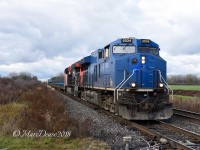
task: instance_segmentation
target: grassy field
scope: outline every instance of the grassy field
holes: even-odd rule
[[[196,112],[200,112],[200,85],[170,85],[173,90],[174,90],[174,95],[172,100],[172,96],[170,96],[170,102],[174,103],[173,104],[173,108],[181,109]]]
[[[173,95],[174,100],[175,99],[184,100],[194,100],[195,98],[195,100],[199,98],[196,97],[190,96],[176,95]],[[172,98],[172,96],[169,97]],[[200,99],[199,99],[199,100],[200,100]]]
[[[174,90],[196,90],[200,91],[200,85],[170,85],[170,87]]]
[[[8,137],[0,137],[0,144],[1,148],[6,148],[10,150],[52,150],[58,150],[62,149],[69,150],[82,150],[87,149],[100,150],[104,150],[107,146],[104,142],[98,141],[96,141],[91,138],[78,139],[66,138],[50,138],[46,137],[38,138],[26,138],[10,137],[6,136]]]

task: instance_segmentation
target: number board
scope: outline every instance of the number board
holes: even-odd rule
[[[122,41],[120,42],[125,43],[132,43],[132,39],[128,38],[125,38],[120,40]]]
[[[148,39],[142,39],[141,42],[145,44],[151,43],[150,42],[150,40]]]

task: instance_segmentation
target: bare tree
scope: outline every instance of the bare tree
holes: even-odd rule
[[[50,79],[50,81],[57,82],[58,82],[62,81],[60,82],[64,81],[64,73],[60,73]]]
[[[7,76],[10,78],[14,80],[16,80],[18,77],[18,73],[14,72],[12,72]]]
[[[25,72],[15,73],[17,72],[12,72],[9,74],[9,78],[13,79],[14,80],[19,80],[17,79],[24,80],[36,80],[37,82],[37,79],[38,81],[37,76],[33,76],[31,73]]]
[[[186,83],[189,84],[193,84],[197,83],[198,79],[197,80],[197,76],[191,74],[187,74],[189,75],[186,75]]]

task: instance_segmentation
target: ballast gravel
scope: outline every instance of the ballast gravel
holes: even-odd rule
[[[70,114],[70,116],[79,120],[90,119],[91,121],[91,136],[96,139],[98,140],[102,140],[109,144],[112,150],[124,150],[125,148],[125,144],[123,141],[123,137],[127,136],[131,136],[132,137],[132,141],[129,145],[129,149],[135,150],[140,149],[140,150],[144,149],[146,150],[150,149],[149,144],[144,138],[138,131],[134,131],[114,121],[106,115],[102,113],[88,107],[70,98],[63,95],[63,99],[65,103],[65,106],[67,110]]]
[[[171,122],[172,124],[181,128],[183,128],[187,130],[191,131],[195,133],[200,134],[200,124],[194,121],[193,123],[192,121],[187,119],[188,118],[181,117],[173,116],[171,120]]]

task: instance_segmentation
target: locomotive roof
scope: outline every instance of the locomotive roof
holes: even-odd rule
[[[154,47],[159,48],[159,45],[153,41],[149,39],[137,39],[133,37],[129,38],[121,38],[114,41],[108,44],[104,47],[105,48],[109,46],[120,45],[130,45],[128,44],[132,45],[130,44],[137,46],[148,46],[146,47],[150,46],[149,47],[153,46]],[[80,66],[90,64],[92,62],[92,58],[90,54],[89,56],[87,56],[78,61],[71,65],[71,68],[80,67]],[[98,49],[92,53],[94,53],[99,52],[103,50],[103,48],[102,49]]]
[[[159,45],[153,41],[149,39],[137,39],[132,37],[130,38],[121,38],[114,41],[106,45],[105,47],[109,45],[115,45],[122,44],[126,45],[129,44],[133,44],[137,46],[143,45],[148,46],[152,46],[158,48],[159,48]]]

